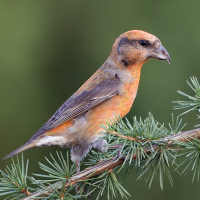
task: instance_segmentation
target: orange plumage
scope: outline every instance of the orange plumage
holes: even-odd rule
[[[110,55],[104,64],[55,112],[55,113],[38,131],[27,143],[7,156],[6,158],[12,156],[29,148],[37,146],[44,146],[57,145],[71,148],[71,157],[73,161],[79,163],[92,147],[94,147],[102,151],[106,151],[106,141],[100,138],[99,132],[102,130],[100,126],[102,124],[106,125],[106,121],[110,119],[114,119],[117,114],[123,117],[128,113],[131,108],[137,92],[140,77],[141,67],[148,59],[153,58],[170,61],[169,55],[165,48],[161,44],[160,40],[155,36],[143,31],[137,30],[132,30],[121,35],[116,40],[114,44]]]

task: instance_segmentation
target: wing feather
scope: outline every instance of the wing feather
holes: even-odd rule
[[[84,113],[119,93],[119,85],[122,83],[116,74],[108,79],[102,78],[100,79],[99,83],[96,84],[94,88],[90,90],[78,91],[78,96],[77,93],[76,93],[71,96],[54,114],[37,132],[30,140],[34,139],[40,135],[46,132],[51,130],[56,127],[71,119],[80,115]],[[87,82],[84,84],[86,89],[87,87]],[[91,86],[91,81],[89,83]]]

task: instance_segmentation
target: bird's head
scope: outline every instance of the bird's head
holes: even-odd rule
[[[139,30],[133,30],[124,33],[117,38],[113,46],[112,52],[111,55],[115,56],[115,59],[117,56],[117,62],[123,65],[128,66],[135,64],[142,64],[151,58],[154,58],[162,60],[167,60],[170,64],[170,57],[167,51],[162,45],[159,39],[155,36],[149,33]]]

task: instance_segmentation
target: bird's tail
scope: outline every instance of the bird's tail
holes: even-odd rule
[[[31,142],[32,141],[28,142],[14,151],[2,159],[6,159],[20,153],[21,152],[25,150],[30,148],[35,147],[35,143],[33,141]]]

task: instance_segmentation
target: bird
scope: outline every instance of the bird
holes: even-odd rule
[[[162,60],[166,60],[170,63],[170,57],[166,49],[162,45],[160,40],[156,36],[141,30],[131,30],[120,35],[113,44],[111,52],[109,56],[102,66],[71,96],[67,99],[46,123],[33,135],[29,141],[5,157],[4,159],[15,155],[30,148],[37,147],[56,145],[63,147],[71,148],[70,154],[71,156],[71,160],[79,166],[82,159],[87,155],[91,148],[95,148],[103,152],[107,151],[107,141],[99,133],[103,130],[101,124],[106,125],[108,120],[116,119],[116,115],[122,118],[129,112],[131,108],[137,93],[142,65],[151,58]]]

